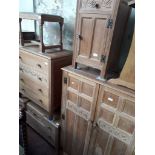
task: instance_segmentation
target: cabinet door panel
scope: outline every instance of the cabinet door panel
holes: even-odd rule
[[[84,78],[82,78],[73,74],[67,73],[69,74],[64,74],[67,79],[67,84],[63,82],[63,94],[67,94],[66,96],[62,94],[63,98],[63,104],[61,105],[65,105],[65,115],[66,115],[63,126],[63,134],[65,138],[64,138],[63,142],[64,152],[68,155],[86,155],[87,153],[90,137],[92,125],[92,121],[94,118],[95,109],[96,105],[99,86],[99,85],[92,81]]]
[[[75,42],[76,45],[77,43],[76,54],[76,62],[77,62],[96,68],[101,69],[103,64],[101,61],[101,56],[106,54],[107,51],[105,51],[106,43],[108,34],[107,21],[110,17],[109,15],[90,14],[80,14],[79,17],[79,24],[77,28],[77,39]]]

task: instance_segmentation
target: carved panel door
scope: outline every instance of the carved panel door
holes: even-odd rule
[[[95,119],[95,122],[93,126],[93,130],[91,138],[90,143],[88,154],[91,155],[131,155],[133,151],[134,147],[134,98],[129,95],[124,94],[119,92],[115,90],[110,89],[106,87],[102,86],[100,89],[99,98],[97,107],[97,111]]]
[[[98,92],[99,85],[94,82],[91,81],[69,73],[64,73],[64,78],[63,95],[62,114],[64,118],[62,126],[63,136],[63,148],[65,153],[69,155],[86,155],[87,153],[88,146],[90,137],[90,134],[92,126],[92,122],[94,118],[94,115],[96,103]]]
[[[106,43],[109,29],[107,28],[108,20],[110,17],[109,15],[91,14],[79,14],[78,24],[76,32],[76,39],[75,43],[76,49],[75,47],[76,53],[75,51],[76,55],[75,56],[76,62],[87,65],[88,66],[102,70],[103,66],[104,62],[105,63],[106,50]]]

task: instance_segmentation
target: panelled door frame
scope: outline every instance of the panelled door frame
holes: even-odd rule
[[[112,146],[114,139],[115,138],[127,144],[128,145],[127,148],[125,155],[131,155],[134,149],[135,137],[135,131],[130,135],[120,130],[118,131],[120,132],[116,132],[112,131],[116,129],[114,129],[117,125],[119,120],[119,116],[117,116],[117,111],[122,109],[123,105],[122,102],[124,98],[127,99],[128,99],[134,102],[134,99],[131,97],[122,93],[120,93],[116,91],[114,91],[114,95],[115,94],[119,96],[118,103],[117,107],[115,112],[116,112],[115,116],[114,117],[113,123],[112,123],[114,127],[110,127],[109,123],[101,124],[102,127],[102,124],[105,128],[104,132],[105,132],[109,133],[109,136],[108,141],[106,147],[105,153],[106,155],[110,155],[111,146]],[[100,85],[98,98],[97,102],[95,115],[94,124],[93,126],[95,127],[94,130],[96,130],[96,132],[99,127],[102,131],[103,130],[100,126],[99,122],[99,118],[100,106],[103,96],[105,92],[105,91],[112,92],[112,89],[110,89],[102,85]],[[135,122],[134,117],[128,117],[128,118],[133,120],[133,122]],[[112,134],[111,136],[108,130],[110,131],[110,129]],[[130,138],[128,139],[130,140],[126,140],[126,137]],[[123,136],[125,136],[125,138],[123,141]],[[121,132],[123,133],[122,135],[120,134]],[[116,136],[118,133],[118,137]],[[126,114],[125,117],[127,117]]]
[[[107,29],[108,19],[112,18],[111,17],[111,15],[105,14],[79,14],[78,19],[79,22],[77,28],[76,33],[77,31],[76,35],[77,35],[76,39],[76,43],[75,47],[76,45],[75,51],[76,49],[75,55],[76,53],[75,58],[76,60],[75,61],[86,65],[92,67],[96,68],[100,70],[103,68],[104,63],[100,61],[102,60],[100,59],[95,59],[91,58],[92,50],[92,45],[94,37],[95,23],[96,19],[104,19],[106,20],[105,24],[106,23],[103,28],[105,29],[105,38],[106,38],[104,42],[104,51],[100,53],[100,58],[102,54],[106,55],[107,53],[106,48],[107,40],[110,29],[108,27]],[[82,29],[82,20],[84,17],[91,18],[92,18],[93,22],[92,29],[90,36],[91,38],[90,53],[88,57],[83,57],[79,55],[80,51],[81,39],[77,36],[81,36],[82,38],[81,34],[82,35],[81,33]]]
[[[84,148],[83,155],[87,155],[88,147],[91,133],[92,127],[92,121],[94,120],[95,110],[95,106],[96,108],[98,94],[99,88],[99,84],[94,82],[90,81],[94,86],[95,87],[94,90],[92,98],[93,99],[92,101],[92,105],[90,111],[90,116],[87,121],[86,119],[85,119],[76,113],[73,112],[75,111],[71,111],[71,110],[67,108],[67,102],[68,92],[67,88],[69,87],[69,81],[68,83],[70,76],[74,77],[80,81],[80,86],[82,83],[83,82],[87,82],[85,83],[89,84],[88,80],[85,79],[81,77],[73,75],[73,74],[68,73],[64,72],[63,74],[63,80],[65,79],[64,78],[67,78],[67,83],[65,84],[64,85],[64,81],[61,81],[63,82],[63,92],[64,94],[62,95],[63,99],[62,104],[62,109],[61,111],[65,116],[66,119],[66,111],[69,110],[75,114],[75,120],[73,132],[73,143],[74,143],[75,139],[75,135],[74,134],[76,133],[78,117],[82,118],[88,122],[88,125],[86,133],[85,144]],[[65,134],[66,132],[66,121],[65,119],[63,123],[62,123],[64,130],[62,128],[63,132],[63,137],[62,141],[64,147],[65,146],[66,138]],[[74,150],[73,146],[71,146],[72,150],[72,153],[70,154],[74,155]],[[73,144],[71,144],[73,145],[75,144]]]

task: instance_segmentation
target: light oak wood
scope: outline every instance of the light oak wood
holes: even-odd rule
[[[37,104],[46,110],[49,114],[49,118],[52,118],[53,115],[56,110],[60,108],[61,100],[61,85],[62,73],[61,68],[63,67],[71,64],[72,54],[70,51],[64,50],[63,51],[57,50],[49,50],[52,52],[48,53],[39,53],[39,46],[34,45],[34,46],[30,45],[28,46],[27,44],[27,46],[20,48],[19,55],[19,68],[20,88],[20,92],[29,98]]]
[[[68,155],[77,155],[75,154],[88,155],[131,155],[134,149],[135,119],[135,110],[134,91],[126,88],[115,85],[113,85],[108,82],[102,82],[96,79],[95,75],[89,74],[82,70],[77,70],[70,66],[63,68],[63,79],[66,78],[67,80],[62,81],[63,86],[62,103],[62,107],[61,111],[62,117],[62,135],[61,139],[63,151],[65,153]]]
[[[118,69],[118,65],[120,53],[120,49],[125,28],[127,21],[129,15],[130,9],[127,3],[123,0],[98,1],[92,0],[78,0],[77,5],[77,13],[76,26],[74,42],[74,57],[73,64],[75,68],[78,68],[78,65],[81,64],[100,70],[100,78],[108,78],[112,76],[118,76],[119,72]]]

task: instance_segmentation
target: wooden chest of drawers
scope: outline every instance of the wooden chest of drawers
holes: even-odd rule
[[[61,89],[62,73],[61,68],[63,67],[71,64],[72,55],[71,52],[65,50],[61,51],[55,51],[48,53],[43,54],[38,52],[39,50],[38,46],[28,46],[26,47],[20,48],[19,56],[20,62],[19,61],[20,71],[19,75],[20,77],[20,92],[40,106],[44,109],[49,112],[50,116],[52,116],[53,112],[58,108],[60,107],[61,101]]]
[[[60,126],[59,121],[50,121],[47,117],[47,113],[42,109],[38,106],[32,102],[30,102],[27,104],[26,119],[27,124],[28,124],[42,136],[51,144],[57,149],[59,148],[59,142]]]
[[[63,84],[62,107],[61,111],[62,117],[62,135],[61,140],[64,151],[67,155],[126,155],[131,155],[134,149],[134,139],[135,119],[134,121],[135,113],[134,92],[128,89],[109,84],[109,83],[96,80],[95,75],[78,70],[77,70],[72,67],[63,68],[63,77],[64,79]]]

